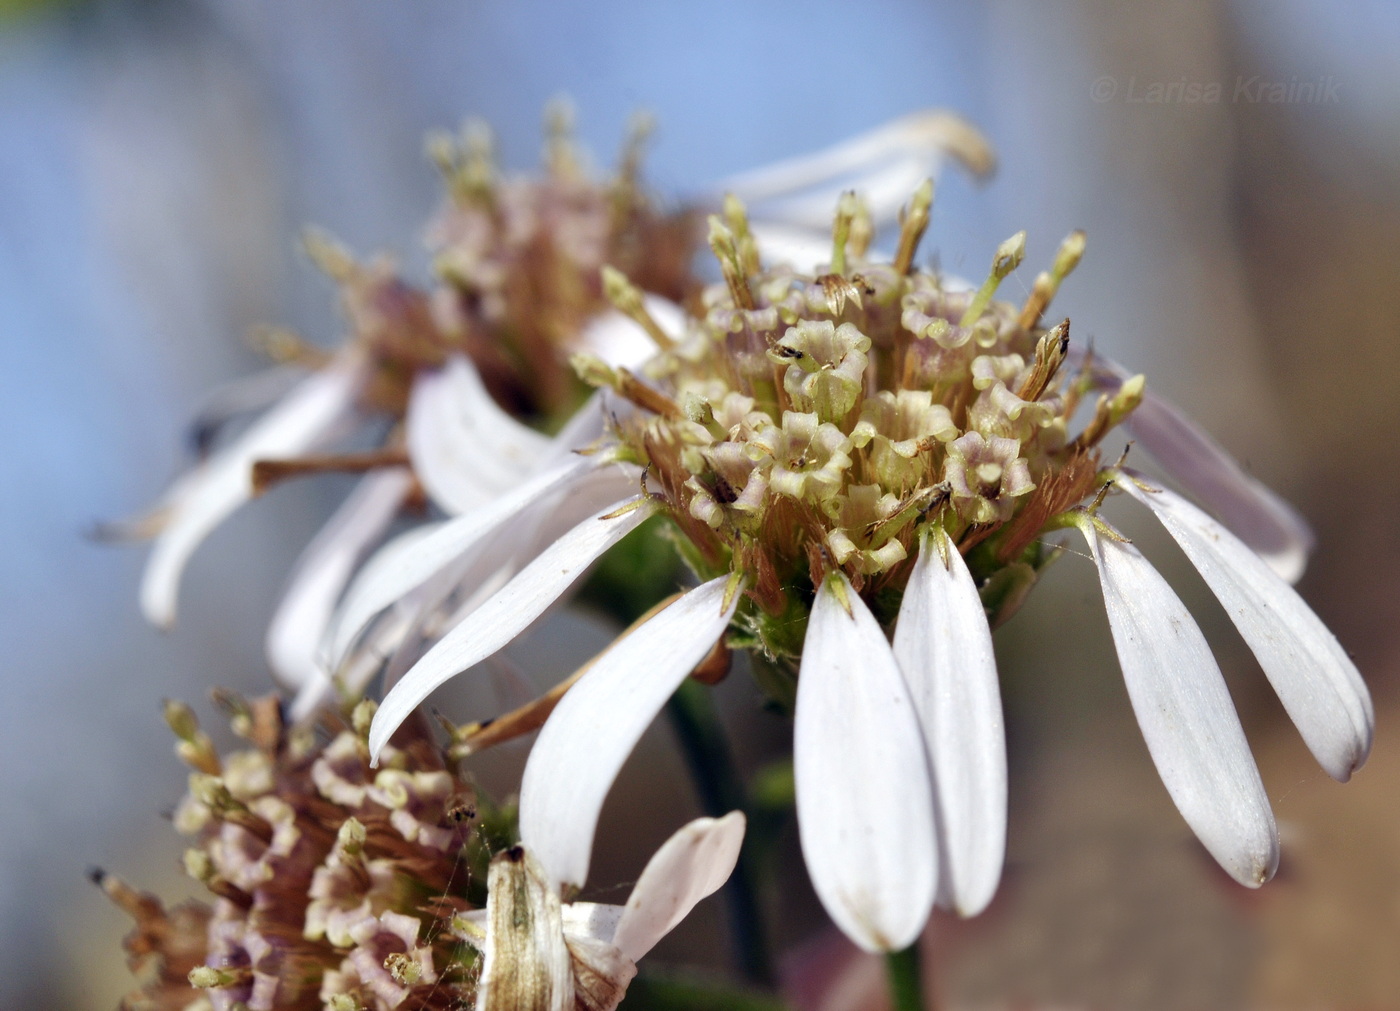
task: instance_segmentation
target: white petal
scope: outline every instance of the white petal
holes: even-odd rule
[[[569,939],[584,938],[611,944],[625,908],[618,905],[587,902],[573,902],[563,905],[562,912],[564,932]]]
[[[822,265],[829,263],[832,253],[832,240],[828,230],[822,231],[754,220],[751,224],[751,231],[758,245],[761,260],[766,265],[786,264],[803,273],[816,273]]]
[[[983,911],[995,892],[1004,862],[1007,814],[1007,763],[1002,709],[991,635],[976,584],[959,552],[940,528],[923,537],[918,558],[906,587],[893,640],[893,650],[906,681],[927,746],[940,846],[939,903],[968,917]],[[938,540],[946,548],[946,564]]]
[[[873,167],[847,185],[839,188],[825,187],[791,198],[762,203],[759,207],[762,220],[788,223],[807,227],[825,239],[825,260],[830,260],[831,251],[831,220],[842,191],[854,189],[865,202],[875,222],[885,222],[894,219],[900,207],[908,203],[913,193],[924,180],[937,173],[939,164],[920,154],[912,154],[895,158],[885,164]]]
[[[910,161],[919,167],[915,180],[936,175],[946,157],[956,157],[975,173],[984,174],[992,169],[993,157],[985,139],[965,121],[945,111],[923,110],[899,118],[828,148],[730,177],[715,187],[719,195],[732,192],[752,206],[805,193],[812,208],[824,207],[821,218],[789,219],[790,223],[827,228],[840,193],[848,189],[864,190],[866,183],[894,163]],[[891,220],[912,192],[912,186],[892,203],[870,204],[876,222]],[[765,216],[764,208],[758,206],[756,217]]]
[[[299,688],[311,682],[328,680],[328,675],[319,657],[320,645],[336,603],[357,563],[393,520],[413,480],[410,470],[397,466],[366,475],[352,493],[303,552],[270,624],[264,645],[271,669],[286,685]]]
[[[648,725],[677,688],[726,630],[740,596],[722,576],[691,590],[613,644],[563,698],[543,728],[526,764],[520,796],[520,837],[536,855],[553,881],[581,885],[586,879],[598,816],[611,784]]]
[[[1098,535],[1091,523],[1080,526],[1095,558],[1111,629],[1130,700],[1156,767],[1178,810],[1210,853],[1238,882],[1255,888],[1272,876],[1278,860],[1277,832],[1269,803],[1222,675],[1198,626],[1167,583],[1131,544]]]
[[[375,616],[423,584],[455,560],[495,539],[519,537],[521,513],[551,504],[560,493],[569,491],[597,470],[616,480],[620,489],[634,482],[636,470],[606,465],[593,458],[574,457],[533,478],[485,506],[440,525],[430,533],[407,544],[392,542],[382,550],[392,556],[381,561],[377,555],[353,582],[335,620],[330,641],[330,657],[334,666],[340,666],[356,637]],[[523,532],[526,541],[533,531],[529,527]]]
[[[568,458],[576,451],[587,447],[604,434],[606,418],[603,408],[604,397],[602,391],[595,391],[564,425],[550,441],[549,449],[536,465],[534,473],[538,473]]]
[[[697,903],[720,888],[728,879],[738,860],[745,830],[745,817],[735,810],[721,818],[700,818],[689,823],[668,839],[647,864],[629,898],[611,941],[631,961],[637,961],[688,914]]]
[[[598,355],[611,366],[637,369],[658,352],[657,344],[637,322],[617,310],[611,310],[596,317],[585,326],[580,337],[580,348]],[[651,316],[666,334],[676,341],[681,341],[685,332],[685,313],[679,306],[669,300],[650,293],[644,293],[644,306]]]
[[[406,440],[413,468],[433,501],[449,513],[460,514],[473,509],[519,484],[532,472],[535,462],[548,449],[549,439],[513,418],[496,404],[469,360],[459,355],[451,357],[441,369],[422,372],[415,378],[406,418]]]
[[[653,514],[656,508],[648,499],[618,515],[612,515],[618,503],[611,504],[605,512],[590,517],[548,547],[505,586],[448,633],[388,692],[377,712],[368,738],[372,760],[377,761],[379,752],[395,730],[432,691],[452,677],[472,667],[505,646],[549,608],[601,556]]]
[[[202,455],[208,451],[224,426],[239,416],[262,410],[281,398],[308,375],[306,370],[295,366],[283,365],[231,381],[219,387],[206,396],[189,427],[190,437],[195,450]]]
[[[793,747],[797,812],[801,846],[815,891],[837,927],[867,951],[897,951],[909,946],[920,933],[931,911],[937,888],[937,845],[927,758],[908,690],[882,629],[843,575],[827,579],[816,596],[806,632],[798,682]]]
[[[179,581],[186,562],[204,538],[228,516],[252,496],[252,465],[259,459],[288,457],[304,453],[337,436],[354,413],[354,400],[365,374],[365,365],[358,356],[342,355],[337,361],[303,381],[237,439],[177,481],[163,499],[169,513],[164,527],[155,542],[143,576],[140,594],[142,610],[149,622],[167,628],[175,621]]]
[[[1332,634],[1296,592],[1244,543],[1205,513],[1167,489],[1145,488],[1128,472],[1119,477],[1117,484],[1153,511],[1189,557],[1235,623],[1315,757],[1329,774],[1343,782],[1364,762],[1371,748],[1374,718],[1370,696],[1357,669]]]
[[[1246,473],[1230,454],[1176,406],[1147,389],[1140,405],[1125,419],[1124,426],[1174,480],[1215,515],[1268,563],[1280,577],[1293,584],[1302,576],[1316,539],[1306,521],[1286,502],[1265,485]],[[1100,388],[1112,391],[1132,374],[1117,362],[1094,356],[1095,379]],[[1084,361],[1084,351],[1074,348],[1070,361]]]

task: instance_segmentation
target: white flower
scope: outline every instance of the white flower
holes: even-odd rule
[[[308,712],[331,692],[331,674],[348,692],[358,692],[386,664],[391,685],[417,657],[421,649],[449,631],[496,587],[512,576],[559,532],[616,498],[583,496],[569,482],[530,494],[503,512],[487,507],[498,497],[565,464],[568,451],[588,446],[601,432],[604,412],[596,401],[587,405],[549,442],[496,405],[468,358],[456,356],[441,370],[422,373],[415,383],[407,417],[407,444],[415,473],[438,505],[464,521],[420,537],[410,534],[384,547],[349,588],[325,633],[318,663],[323,673],[304,688],[296,712]],[[729,178],[699,197],[717,208],[725,192],[756,202],[755,233],[765,254],[804,262],[830,254],[830,242],[807,233],[819,205],[824,218],[845,186],[856,185],[873,194],[869,204],[874,221],[892,220],[911,178],[914,183],[937,172],[942,162],[952,156],[979,174],[990,171],[992,156],[984,141],[968,123],[945,111],[917,112],[825,150]],[[599,356],[608,366],[636,368],[656,353],[657,344],[634,319],[612,310],[586,326],[577,346]],[[676,305],[648,294],[643,300],[645,311],[671,341],[685,334],[684,316]],[[550,495],[591,505],[586,511],[569,507],[551,513]],[[548,529],[535,531],[539,516],[550,516]],[[629,407],[610,403],[613,415]]]
[[[560,890],[522,828],[522,845],[497,855],[489,869],[487,910],[464,914],[455,921],[457,934],[484,953],[476,1005],[477,1011],[571,1011],[576,1007],[610,1011],[618,1005],[636,971],[635,963],[684,918],[697,903],[724,884],[737,862],[746,823],[741,812],[732,812],[721,819],[701,818],[686,825],[668,840],[649,861],[624,906],[562,901]]]
[[[1046,331],[1035,322],[1083,243],[1072,235],[1021,311],[990,297],[1019,254],[1020,235],[999,248],[988,281],[975,292],[946,288],[937,277],[907,269],[929,195],[922,190],[901,241],[903,266],[861,263],[865,302],[832,298],[833,280],[748,270],[736,247],[720,244],[726,284],[706,292],[707,316],[689,326],[689,343],[659,360],[657,386],[628,394],[636,410],[617,417],[601,454],[648,462],[647,494],[604,501],[474,609],[390,689],[370,731],[372,755],[436,686],[499,650],[567,592],[592,563],[645,516],[664,511],[707,580],[626,633],[582,674],[545,723],[526,767],[521,819],[546,867],[564,884],[582,884],[603,799],[638,739],[688,673],[728,631],[770,664],[795,661],[794,764],[800,840],[816,893],[839,928],[866,950],[897,950],[913,942],[935,904],[972,916],[990,903],[1000,876],[1006,840],[1006,753],[989,619],[1012,614],[1055,551],[1042,543],[1045,533],[1076,524],[1094,554],[1129,694],[1165,784],[1188,823],[1232,876],[1253,886],[1268,878],[1278,857],[1272,812],[1218,668],[1184,606],[1135,548],[1081,505],[1111,480],[1148,504],[1172,530],[1232,614],[1324,768],[1343,779],[1366,757],[1373,719],[1365,688],[1346,655],[1271,565],[1196,508],[1099,464],[1097,446],[1105,433],[1144,406],[1160,453],[1245,517],[1272,517],[1278,565],[1300,552],[1305,528],[1190,423],[1144,391],[1143,377],[1121,378],[1100,364],[1057,386],[1069,339],[1068,321]],[[780,386],[773,366],[851,357],[816,352],[848,326],[845,343],[865,360],[832,383],[828,440],[780,438],[797,419],[820,420],[791,411],[804,376]],[[1017,439],[996,434],[1000,413],[964,410],[980,390],[1000,388],[1030,422]],[[908,466],[882,468],[872,447],[907,439],[937,400],[948,419],[909,446]],[[564,518],[572,498],[546,483],[512,506],[524,516]],[[1104,391],[1090,424],[1071,439],[1070,419],[1086,386]],[[474,540],[489,544],[506,519],[470,520]],[[895,411],[865,410],[860,400],[883,395]],[[736,458],[753,464],[739,488]]]

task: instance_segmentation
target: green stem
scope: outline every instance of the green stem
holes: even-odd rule
[[[734,765],[723,728],[708,691],[698,683],[687,678],[668,702],[667,711],[707,816],[720,817],[731,810],[748,810],[746,791]],[[730,924],[743,973],[751,982],[772,986],[773,971],[767,948],[763,919],[755,888],[755,854],[751,843],[752,835],[746,837],[739,861],[726,886]]]
[[[886,964],[893,1006],[896,1011],[924,1011],[923,994],[919,951],[917,942],[902,951],[887,953]]]
[[[787,1011],[787,1005],[779,998],[695,976],[660,973],[645,968],[630,984],[623,1007],[627,1011],[649,1011],[653,1009],[671,1011]]]

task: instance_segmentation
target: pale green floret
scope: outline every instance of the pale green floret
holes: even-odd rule
[[[1035,401],[1023,400],[999,381],[975,400],[968,410],[968,428],[989,437],[995,436],[1016,439],[1023,442],[1028,441],[1040,430],[1052,424],[1061,412],[1061,401],[1053,397]]]
[[[690,514],[716,530],[722,525],[726,516],[725,506],[742,513],[751,514],[761,511],[768,488],[767,468],[759,465],[748,456],[745,442],[724,441],[700,451],[702,466],[688,467],[694,475],[684,483],[694,494],[689,507]],[[707,469],[713,473],[713,488],[707,486],[699,477]]]
[[[837,499],[833,519],[835,526],[827,533],[827,544],[837,564],[865,575],[874,575],[885,571],[907,558],[906,548],[894,535],[907,524],[910,517],[902,517],[903,521],[888,522],[900,512],[903,502],[899,496],[886,492],[878,485],[852,485]]]
[[[837,327],[829,320],[801,322],[788,330],[767,355],[775,364],[788,364],[782,383],[794,407],[800,411],[814,412],[822,422],[840,423],[857,403],[861,395],[871,340],[852,324],[844,323]]]
[[[986,390],[998,382],[1005,383],[1014,383],[1026,370],[1026,360],[1019,354],[1012,353],[1004,355],[981,355],[974,359],[971,365],[972,385],[979,391]]]
[[[853,446],[867,449],[867,461],[875,479],[885,487],[903,492],[912,490],[929,480],[930,449],[936,444],[950,441],[960,434],[947,407],[934,402],[930,392],[922,390],[900,390],[896,392],[882,391],[863,400],[860,419],[852,433]]]
[[[969,432],[949,445],[944,477],[950,487],[952,505],[968,523],[983,524],[1007,521],[1015,511],[1017,499],[1034,489],[1027,462],[1020,454],[1019,440],[999,437],[985,438],[978,432]]]
[[[768,482],[773,493],[821,504],[829,503],[841,489],[845,471],[851,466],[850,441],[834,424],[820,422],[816,413],[784,412],[781,426],[769,426],[748,443],[747,454],[756,462],[771,461]]]

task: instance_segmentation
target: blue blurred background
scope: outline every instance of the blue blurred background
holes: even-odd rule
[[[339,336],[331,287],[295,251],[300,227],[318,223],[363,254],[389,249],[421,278],[418,232],[438,201],[437,177],[421,153],[424,132],[479,114],[493,124],[507,168],[535,167],[544,103],[562,92],[576,101],[580,139],[608,166],[634,109],[651,109],[660,123],[646,172],[658,191],[680,197],[727,173],[832,142],[917,107],[948,106],[982,126],[1001,156],[998,177],[985,188],[949,172],[925,243],[951,271],[981,277],[996,243],[1021,227],[1030,231],[1028,265],[1003,289],[1015,299],[1070,228],[1087,229],[1090,250],[1057,304],[1083,338],[1147,375],[1315,520],[1322,548],[1302,589],[1360,661],[1379,697],[1378,754],[1352,787],[1335,787],[1309,762],[1225,620],[1158,534],[1123,520],[1179,586],[1219,649],[1287,834],[1282,879],[1255,897],[1227,888],[1198,853],[1152,773],[1118,683],[1090,567],[1070,557],[999,639],[1014,749],[1011,867],[998,905],[973,925],[941,924],[940,987],[956,1006],[1000,1006],[1012,999],[1133,1007],[1378,1006],[1400,992],[1393,942],[1400,930],[1400,750],[1390,743],[1396,664],[1396,426],[1400,419],[1400,260],[1400,6],[1370,2],[936,2],[480,3],[469,0],[141,0],[0,4],[0,552],[0,679],[0,1007],[107,1008],[129,987],[117,941],[126,925],[82,875],[94,863],[177,897],[179,843],[161,818],[183,789],[157,703],[167,695],[200,702],[214,683],[256,693],[267,686],[261,636],[290,563],[344,487],[332,479],[290,484],[240,514],[205,545],[187,574],[180,626],[163,636],[140,622],[134,598],[144,551],[90,544],[85,529],[143,508],[189,460],[180,433],[210,387],[263,365],[244,338],[257,323],[283,323],[329,345]],[[620,881],[694,806],[663,728],[644,744],[603,824],[628,844],[607,868]],[[523,647],[516,659],[547,683],[604,640],[603,631],[563,619]],[[1334,81],[1335,102],[1252,101],[1270,83]],[[734,679],[723,689],[736,727],[781,737],[754,714],[753,688]],[[671,950],[703,962],[718,916],[700,920]],[[789,943],[818,926],[811,904],[795,900],[779,919]],[[1217,102],[1148,99],[1171,83],[1222,86]]]

